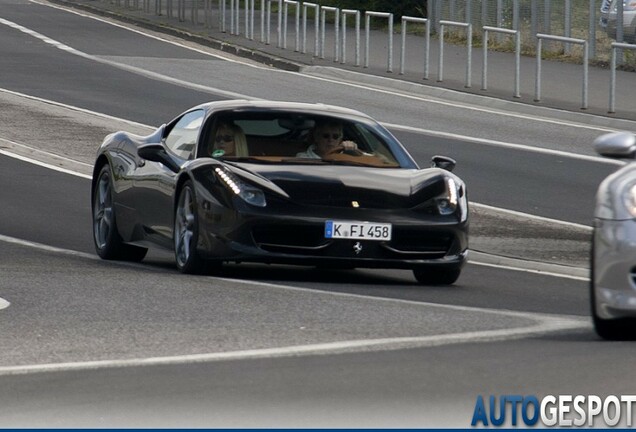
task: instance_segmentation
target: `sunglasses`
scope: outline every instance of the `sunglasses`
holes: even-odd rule
[[[234,141],[234,140],[233,136],[229,135],[219,135],[215,137],[215,141],[218,143],[225,142],[230,142]]]
[[[335,140],[340,138],[342,134],[338,133],[330,133],[332,134],[326,133],[324,133],[320,136],[324,139],[331,139]]]

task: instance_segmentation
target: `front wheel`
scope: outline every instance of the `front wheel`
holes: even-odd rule
[[[116,222],[115,208],[113,204],[112,195],[112,179],[109,165],[105,164],[100,171],[92,193],[93,236],[96,252],[102,259],[111,260],[141,261],[147,253],[147,249],[131,245],[125,244],[118,232]]]
[[[423,268],[419,268],[413,269],[413,273],[416,279],[420,284],[427,285],[450,285],[457,281],[461,273],[461,269],[452,269],[436,267],[425,267]]]
[[[184,273],[196,274],[202,272],[204,263],[199,255],[196,248],[198,241],[199,226],[196,200],[193,185],[191,181],[187,181],[182,188],[180,192],[175,211],[174,224],[174,243],[176,264],[178,269]]]

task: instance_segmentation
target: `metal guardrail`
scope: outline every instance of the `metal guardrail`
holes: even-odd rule
[[[589,57],[589,49],[587,40],[551,35],[541,34],[537,34],[537,57],[536,70],[535,93],[534,102],[540,102],[541,98],[541,77],[542,43],[543,40],[550,40],[579,45],[583,45],[584,49],[583,72],[582,95],[582,104],[581,109],[588,109],[588,79]]]
[[[402,36],[400,60],[400,75],[404,75],[405,65],[406,35],[407,31],[407,24],[408,22],[425,24],[426,29],[424,49],[423,72],[423,79],[428,80],[429,78],[429,68],[430,46],[430,24],[428,19],[408,16],[403,16],[401,20],[402,26]]]
[[[616,86],[616,77],[617,55],[617,50],[621,49],[625,49],[629,50],[636,51],[636,44],[618,43],[611,43],[612,50],[611,61],[610,71],[611,69],[610,78],[609,107],[608,110],[609,113],[615,113]]]
[[[443,20],[439,22],[440,26],[439,41],[439,52],[438,75],[438,82],[443,82],[443,63],[444,45],[443,47],[444,39],[444,27],[447,26],[461,27],[466,29],[467,36],[467,59],[466,66],[465,87],[470,89],[472,82],[471,83],[472,67],[472,25],[468,23],[449,21]]]
[[[391,13],[369,11],[365,11],[365,39],[366,43],[365,48],[365,54],[364,67],[369,68],[369,57],[370,35],[370,21],[371,17],[387,18],[388,22],[388,39],[387,72],[392,72],[393,46],[393,14]]]
[[[321,33],[320,54],[320,58],[324,59],[325,44],[326,24],[326,12],[333,12],[335,17],[335,22],[334,29],[335,33],[334,48],[334,62],[339,62],[339,16],[340,18],[339,8],[333,7],[321,6]]]
[[[353,15],[355,18],[355,66],[360,66],[360,26],[361,14],[359,10],[343,9],[341,12],[342,34],[342,40],[341,61],[342,65],[346,63],[346,42],[347,28],[346,23],[348,15]]]
[[[513,35],[515,42],[515,60],[514,83],[514,92],[513,97],[520,98],[520,62],[521,42],[520,33],[518,30],[514,30],[488,26],[484,26],[483,29],[484,34],[483,41],[483,57],[482,80],[482,90],[487,90],[488,72],[488,52],[489,32],[493,32],[502,34]]]
[[[299,2],[295,0],[284,0],[283,19],[283,37],[282,48],[287,49],[288,13],[288,6],[293,5],[295,8],[295,50],[296,52],[300,51],[300,12],[301,10]]]
[[[325,39],[333,32],[334,49],[333,61],[347,64],[347,48],[352,46],[347,42],[347,19],[350,15],[355,17],[355,66],[360,66],[360,23],[361,11],[353,9],[343,9],[297,0],[260,0],[260,21],[261,43],[270,44],[272,2],[277,4],[277,47],[287,50],[289,7],[295,7],[295,50],[307,53],[307,22],[310,18],[308,12],[312,7],[314,15],[314,56],[325,59]],[[444,30],[447,25],[465,28],[467,45],[465,88],[471,88],[472,60],[472,42],[473,28],[472,23],[442,20],[403,16],[402,21],[400,55],[400,75],[405,74],[405,64],[407,60],[407,24],[418,23],[425,25],[426,32],[424,44],[423,79],[429,79],[430,31],[437,26],[439,37],[439,58],[438,81],[444,81]],[[189,18],[194,26],[202,25],[199,19],[200,10],[204,10],[204,24],[206,28],[213,28],[215,0],[101,0],[125,7],[178,19],[182,23],[189,9]],[[562,42],[566,52],[571,44],[583,46],[583,76],[581,109],[588,109],[588,74],[590,50],[594,49],[594,39],[587,40],[549,34],[549,25],[545,33],[535,33],[537,50],[536,76],[534,100],[540,103],[542,86],[542,51],[546,48],[543,40]],[[228,12],[228,0],[218,0],[218,30],[224,32],[229,31],[233,35],[241,35],[240,25],[244,24],[246,38],[254,40],[255,10],[256,0],[230,0]],[[513,97],[520,98],[520,41],[523,29],[510,29],[499,26],[483,26],[483,55],[482,90],[488,90],[488,54],[489,32],[497,33],[497,40],[506,35],[513,36],[515,45],[514,86]],[[386,19],[388,24],[387,72],[393,72],[393,14],[385,12],[367,11],[365,15],[365,38],[364,67],[368,69],[370,58],[370,20],[375,17]],[[615,113],[617,63],[622,63],[623,49],[636,51],[636,44],[616,42],[611,44],[611,70],[608,113]],[[469,9],[476,0],[429,0],[427,7],[436,2],[437,8],[444,1],[465,2],[467,17],[475,18]],[[538,28],[536,20],[539,15],[537,0],[531,2],[534,29]],[[590,0],[590,35],[596,25],[593,4],[594,0]],[[481,2],[482,21],[491,8],[485,2]],[[332,12],[335,25],[327,27],[325,16]],[[504,0],[497,0],[497,15],[501,15]],[[548,4],[553,0],[544,0],[547,8],[551,10]],[[240,7],[244,5],[244,19]],[[545,23],[551,23],[546,14]],[[414,57],[414,50],[410,49],[410,55]],[[518,7],[520,0],[515,0]],[[229,11],[229,27],[227,21]]]
[[[309,7],[314,8],[314,27],[315,31],[314,44],[314,50],[313,55],[318,57],[319,53],[319,43],[320,27],[319,23],[320,9],[320,5],[313,3],[307,2],[303,2],[303,17],[302,34],[303,32],[302,41],[302,53],[306,53],[307,31],[307,20],[308,16],[307,11]]]

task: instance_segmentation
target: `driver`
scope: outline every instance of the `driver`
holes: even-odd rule
[[[303,152],[297,153],[296,157],[303,158],[313,158],[320,159],[332,154],[339,153],[346,151],[358,151],[356,143],[352,141],[343,141],[343,127],[341,123],[336,121],[325,121],[327,122],[317,123],[310,135],[310,139],[311,145]]]

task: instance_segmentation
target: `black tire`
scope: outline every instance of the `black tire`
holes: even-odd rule
[[[115,209],[112,199],[112,179],[109,165],[105,164],[101,169],[99,173],[92,192],[93,239],[94,241],[96,252],[102,259],[108,260],[141,261],[147,255],[147,249],[145,248],[129,245],[124,243],[117,229]]]
[[[205,262],[200,256],[197,250],[199,228],[198,215],[196,200],[194,189],[192,182],[188,180],[184,184],[180,191],[175,209],[173,239],[174,243],[176,265],[181,272],[189,274],[199,274],[203,272]]]
[[[418,282],[423,285],[450,285],[456,282],[461,273],[461,269],[454,268],[432,267],[413,268],[413,274]]]
[[[625,340],[636,340],[636,320],[628,318],[612,319],[604,319],[599,316],[596,309],[595,271],[595,260],[594,241],[592,241],[591,255],[590,260],[590,294],[591,312],[594,328],[597,334],[603,339],[616,341]]]

